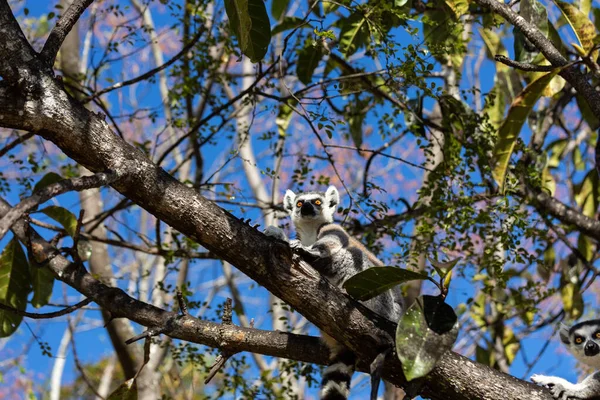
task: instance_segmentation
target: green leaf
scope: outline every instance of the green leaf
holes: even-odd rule
[[[494,129],[494,130],[498,130],[501,126],[504,119],[504,114],[506,106],[505,92],[499,87],[503,84],[498,81],[494,86],[488,95],[486,99],[486,103],[484,109],[484,115],[487,115],[489,117],[488,121]]]
[[[265,3],[261,0],[225,0],[225,4],[226,12],[229,18],[230,26],[238,40],[242,53],[249,57],[252,62],[258,62],[265,56],[271,39],[270,22],[266,10]]]
[[[366,45],[366,44],[369,39],[369,33],[367,20],[361,12],[354,12],[347,18],[339,20],[340,28],[340,51],[347,57],[355,53],[360,48]]]
[[[495,165],[493,171],[493,176],[501,191],[503,191],[508,165],[517,139],[524,122],[545,88],[552,79],[559,72],[559,68],[531,82],[515,99],[509,110],[506,118],[499,130],[497,143],[493,151],[493,156],[495,161]]]
[[[563,308],[568,318],[575,320],[579,318],[583,314],[583,310],[584,306],[582,295],[578,285],[572,282],[567,282],[561,289],[561,296],[563,304]]]
[[[16,238],[13,238],[4,249],[0,255],[0,301],[1,303],[22,311],[26,310],[27,298],[30,289],[30,279],[26,257],[24,252]],[[23,317],[15,314],[12,312],[0,309],[0,337],[5,337],[9,336],[16,331],[21,322]]]
[[[505,358],[506,358],[508,365],[511,365],[515,358],[520,348],[520,342],[515,335],[513,330],[507,327],[504,327],[503,334],[502,343],[504,347]]]
[[[403,315],[398,324],[396,335],[396,350],[405,376],[408,381],[425,376],[433,369],[441,356],[452,348],[458,334],[458,319],[453,309],[438,296],[423,295],[418,298],[414,302]]]
[[[299,80],[306,85],[311,82],[313,74],[324,54],[322,47],[313,44],[312,40],[307,40],[304,47],[298,51],[298,56],[297,75]]]
[[[592,261],[594,254],[594,246],[591,241],[587,236],[582,233],[580,233],[578,239],[577,248],[587,261]]]
[[[441,262],[428,257],[429,261],[440,277],[444,277],[450,272],[451,272],[461,258],[459,257],[456,258],[452,260],[445,262]]]
[[[277,25],[273,28],[271,33],[273,36],[281,32],[299,27],[302,28],[308,28],[312,29],[312,26],[309,24],[304,22],[303,19],[296,17],[285,17],[280,24]]]
[[[32,280],[33,292],[34,294],[31,303],[36,309],[48,304],[51,297],[55,278],[51,270],[46,266],[41,266],[41,267],[30,264],[30,269]]]
[[[53,172],[49,172],[41,178],[38,182],[34,187],[32,192],[34,193],[43,188],[51,184],[59,182],[63,180],[64,180],[64,178],[58,174],[57,174]]]
[[[562,158],[563,158],[564,152],[568,143],[568,139],[558,139],[548,145],[546,151],[549,155],[547,167],[551,168],[555,168],[559,165]]]
[[[558,0],[554,0],[555,4],[557,5],[577,36],[578,42],[584,53],[586,54],[591,50],[594,45],[593,41],[596,35],[596,31],[594,25],[585,14],[571,4]]]
[[[288,104],[284,103],[280,103],[279,108],[279,112],[275,122],[278,128],[278,133],[281,137],[285,136],[290,123],[291,119],[293,115],[293,110]],[[296,103],[295,99],[292,103]]]
[[[77,225],[77,218],[69,211],[64,208],[57,206],[49,206],[39,211],[61,224],[69,236],[74,237]]]
[[[446,5],[453,11],[455,18],[457,18],[467,13],[469,5],[467,0],[445,0]]]
[[[106,400],[137,400],[138,396],[138,392],[136,380],[136,377],[131,378],[123,383],[113,392],[109,396]]]
[[[456,18],[455,14],[449,6],[441,0],[437,0],[431,3],[435,4],[434,8],[426,10],[425,15],[423,29],[423,34],[426,42],[433,56],[439,61],[443,63],[451,62],[453,69],[459,69],[462,65],[464,57],[466,53],[466,47],[463,40],[464,24]]]
[[[347,293],[358,300],[363,301],[370,299],[399,284],[413,280],[423,280],[428,279],[427,275],[404,269],[393,267],[372,267],[353,276],[344,282],[343,286]]]
[[[271,6],[271,12],[275,20],[280,20],[280,19],[285,13],[288,7],[289,1],[290,0],[273,0]],[[275,34],[274,32],[273,35]]]
[[[600,121],[599,116],[596,116],[590,107],[588,102],[578,93],[576,96],[576,101],[582,116],[592,131],[593,130],[597,130],[600,126]]]
[[[363,133],[362,126],[366,115],[363,112],[358,114],[354,114],[349,117],[349,128],[351,137],[356,148],[360,148],[363,142]]]
[[[598,208],[598,200],[600,193],[600,188],[598,175],[595,169],[591,169],[584,178],[581,183],[575,185],[574,190],[575,194],[574,198],[576,203],[582,208],[582,213],[590,218],[594,218],[596,211]]]

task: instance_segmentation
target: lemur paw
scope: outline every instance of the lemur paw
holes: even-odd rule
[[[566,389],[564,385],[559,381],[562,379],[556,377],[540,375],[535,374],[530,377],[533,382],[547,387],[555,399],[564,400],[571,399],[575,399],[578,397],[575,397],[576,393]]]
[[[272,237],[279,240],[287,242],[288,240],[287,236],[284,231],[280,228],[275,226],[269,226],[264,230],[264,234],[270,237]]]
[[[300,240],[295,239],[290,241],[289,240],[289,245],[292,250],[304,249],[302,248],[304,248],[300,241]]]

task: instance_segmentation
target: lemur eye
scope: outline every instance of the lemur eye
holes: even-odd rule
[[[314,204],[320,206],[322,203],[322,201],[318,199],[314,201]]]
[[[574,338],[576,339],[574,340],[576,344],[581,344],[583,341],[584,340],[580,337],[576,337],[578,338]]]
[[[296,205],[296,206],[300,208],[301,206],[302,208],[303,202],[304,201],[298,201]]]
[[[595,333],[595,337],[598,339],[600,339],[600,331],[599,331]]]

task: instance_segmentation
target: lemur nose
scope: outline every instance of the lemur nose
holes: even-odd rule
[[[586,356],[594,356],[600,353],[600,347],[596,343],[592,341],[588,341],[585,346],[584,348],[584,352]]]
[[[301,213],[303,216],[314,215],[315,213],[314,208],[312,204],[308,202],[306,202],[302,205],[301,209]]]

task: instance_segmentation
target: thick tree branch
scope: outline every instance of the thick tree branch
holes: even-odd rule
[[[94,0],[74,0],[69,7],[57,22],[55,26],[50,33],[48,38],[40,54],[41,59],[49,66],[53,65],[59,50],[63,42],[71,30],[75,25],[85,10]]]
[[[576,226],[578,230],[595,239],[600,241],[600,221],[590,218],[578,211],[568,206],[541,190],[535,191],[530,188],[525,188],[526,195],[530,200],[532,205],[543,215],[549,215],[557,219],[563,223]]]
[[[11,9],[6,0],[0,0],[0,76],[9,81],[15,81],[23,71],[19,72],[18,68],[26,64],[35,58],[35,52],[25,37],[18,23],[14,17]]]

